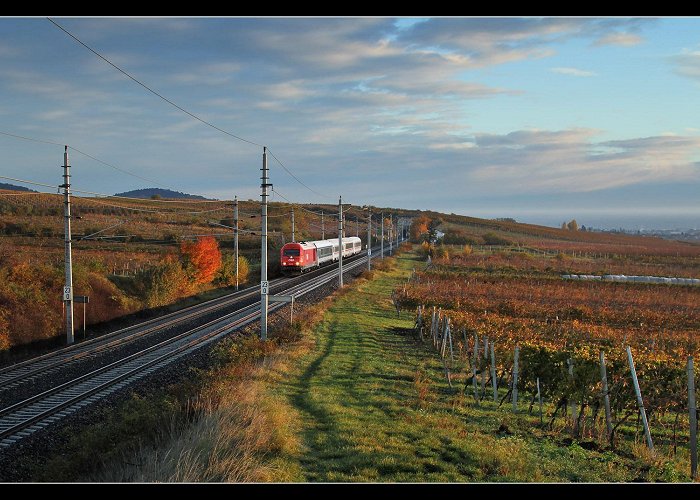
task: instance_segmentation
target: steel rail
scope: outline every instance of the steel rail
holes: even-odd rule
[[[232,305],[239,301],[258,296],[260,288],[254,287],[249,287],[243,290],[177,311],[97,337],[88,341],[74,344],[43,355],[32,358],[0,369],[0,393],[13,389],[38,377],[63,368],[70,363],[85,360],[140,339],[147,335],[161,331],[185,321],[197,318]],[[300,277],[283,277],[272,280],[271,290],[278,289],[286,284]]]

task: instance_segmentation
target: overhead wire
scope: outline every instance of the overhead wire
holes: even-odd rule
[[[219,127],[182,107],[153,89],[111,61],[81,40],[65,28],[49,17],[46,19],[82,46],[124,75],[151,93],[187,115],[204,124],[218,131],[245,143],[265,148],[272,157],[289,175],[301,185],[311,192],[319,196],[326,198],[332,198],[317,191],[311,188],[303,182],[283,164],[269,148],[257,142],[239,136]]]
[[[11,137],[24,140],[58,146],[67,147],[71,150],[95,161],[118,171],[150,183],[156,184],[164,188],[174,191],[177,191],[170,186],[168,186],[159,182],[136,174],[113,164],[100,159],[73,146],[61,144],[57,142],[18,135],[2,131],[0,131],[0,135]]]
[[[78,38],[51,18],[47,17],[48,20],[58,28],[88,50],[126,76],[130,79],[150,92],[169,104],[193,118],[208,126],[234,138],[252,145],[263,147],[263,145],[236,135],[218,127],[187,110],[177,104],[151,88],[115,64]]]
[[[290,204],[289,206],[296,207],[297,207],[302,210],[315,215],[320,216],[321,214],[317,212],[307,209],[300,204],[296,203],[293,202],[284,196],[272,186],[272,191]]]
[[[51,188],[53,189],[57,189],[60,187],[57,185],[53,185],[40,183],[32,181],[5,176],[0,175],[0,179],[10,180],[16,182],[32,185]],[[50,194],[48,193],[41,193],[44,194]]]
[[[51,141],[38,139],[19,135],[0,131],[0,135],[2,135],[20,139],[29,141],[34,142],[47,144],[59,146],[63,146],[65,145],[61,144]]]
[[[308,186],[299,179],[279,160],[268,147],[267,149],[268,153],[274,158],[284,170],[300,184],[307,189],[313,193],[318,195],[324,198],[331,199],[332,197],[322,194],[316,191]]]
[[[74,195],[74,198],[93,203],[103,206],[139,212],[143,212],[160,214],[171,215],[176,214],[191,215],[195,215],[220,211],[227,210],[227,207],[224,207],[210,210],[194,211],[180,211],[173,209],[169,211],[132,207],[101,202],[92,198]]]

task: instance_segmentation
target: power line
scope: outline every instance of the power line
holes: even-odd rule
[[[272,190],[272,191],[286,201],[293,207],[297,207],[302,210],[318,216],[322,215],[318,213],[311,210],[307,209],[301,205],[293,202],[291,201],[276,190],[273,185]]]
[[[322,194],[314,190],[305,184],[292,173],[272,152],[268,147],[267,151],[280,165],[284,170],[300,184],[307,189],[312,192],[324,198],[331,199],[332,197]]]
[[[183,108],[154,90],[112,62],[92,48],[83,42],[63,27],[50,18],[46,18],[58,28],[72,38],[81,45],[139,85],[166,102],[200,122],[236,139],[256,146],[263,147],[263,145],[236,135],[218,127]]]
[[[115,64],[78,38],[51,18],[47,17],[50,22],[81,45],[114,68],[127,77],[153,94],[184,113],[204,124],[229,136],[252,145],[260,147],[265,147],[264,145],[251,140],[246,139],[221,128],[185,109],[156,91]],[[268,147],[267,151],[291,177],[304,187],[313,193],[322,197],[330,199],[331,197],[322,194],[314,190],[305,184],[286,167],[272,152]]]
[[[158,182],[138,175],[99,159],[76,148],[71,146],[67,146],[72,150],[102,164],[112,168],[123,173],[125,173],[139,179],[143,180],[147,182],[156,184],[162,187],[173,190],[171,187],[162,184]]]
[[[65,146],[62,144],[60,144],[52,141],[44,140],[13,134],[1,131],[0,130],[0,134],[6,136],[15,138],[29,141],[34,142],[47,144],[59,146]]]
[[[19,182],[27,184],[39,186],[46,187],[54,189],[58,189],[59,185],[52,185],[39,183],[31,181],[14,178],[5,176],[0,176],[1,179],[11,180],[15,182]]]
[[[211,210],[201,211],[178,211],[174,210],[170,211],[166,211],[132,207],[112,204],[102,202],[89,198],[74,195],[74,198],[103,206],[138,212],[143,212],[167,215],[179,214],[188,215],[194,215],[219,211],[226,210],[226,207]]]
[[[70,149],[101,164],[105,165],[118,171],[142,180],[151,183],[156,184],[160,186],[175,191],[172,187],[162,184],[157,181],[140,176],[129,171],[107,162],[85,152],[73,146],[67,145]],[[0,135],[11,137],[28,141],[59,146],[63,146],[65,145],[52,141],[39,139],[0,131]]]

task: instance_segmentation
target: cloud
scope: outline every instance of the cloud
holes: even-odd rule
[[[678,182],[691,179],[697,180],[698,173],[693,160],[700,148],[700,138],[683,136],[660,136],[613,141],[595,142],[590,141],[596,131],[582,129],[574,129],[562,131],[516,131],[506,135],[476,135],[478,164],[471,159],[473,166],[470,176],[477,181],[494,185],[498,191],[506,190],[538,192],[587,192],[643,183],[668,182]]]
[[[593,43],[594,46],[616,45],[621,46],[633,46],[642,43],[643,39],[640,35],[632,33],[622,32],[618,32],[602,36]]]
[[[675,65],[677,73],[683,76],[691,78],[696,80],[700,80],[700,50],[686,50],[679,54],[670,58],[671,62]]]
[[[552,51],[548,46],[572,38],[594,38],[598,44],[605,43],[629,44],[640,39],[635,33],[654,21],[645,19],[569,18],[544,17],[546,18],[437,18],[416,24],[402,31],[398,38],[410,47],[428,47],[468,57],[473,66],[491,65],[533,57],[547,57]]]
[[[581,77],[587,77],[598,76],[595,72],[577,69],[578,68],[562,67],[556,67],[549,70],[553,72],[572,76]]]

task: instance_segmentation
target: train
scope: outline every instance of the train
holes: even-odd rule
[[[284,244],[280,252],[280,265],[283,274],[288,274],[299,273],[322,266],[339,260],[339,242],[337,238],[324,240],[292,242]],[[360,237],[343,237],[343,258],[349,257],[357,254],[362,251],[362,245]]]

